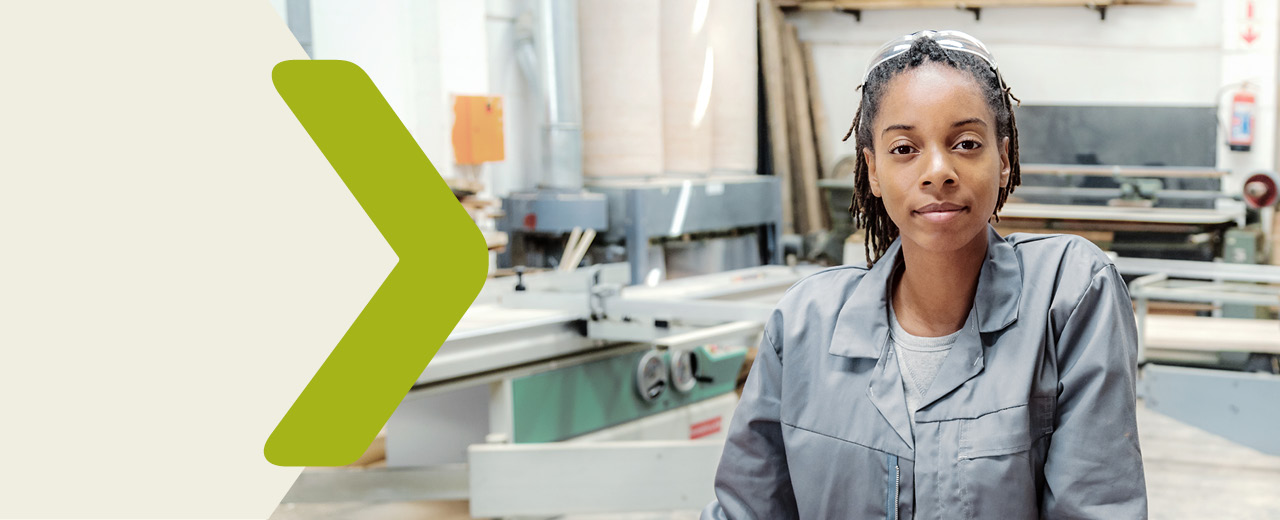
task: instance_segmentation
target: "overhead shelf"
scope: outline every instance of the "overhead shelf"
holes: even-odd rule
[[[862,10],[937,9],[950,9],[965,10],[972,13],[976,19],[980,19],[982,9],[1002,7],[1083,7],[1097,11],[1101,19],[1105,21],[1108,8],[1114,6],[1168,6],[1189,7],[1194,6],[1194,2],[1183,0],[1097,0],[1093,1],[1071,0],[968,0],[964,1],[950,0],[773,0],[776,5],[785,10],[836,11],[850,13],[860,22]]]
[[[1035,164],[1028,163],[1021,165],[1021,174],[1026,175],[1077,175],[1123,177],[1166,178],[1222,178],[1229,174],[1229,170],[1205,167],[1128,166],[1110,165]]]
[[[1225,210],[1209,209],[1093,206],[1019,203],[1010,202],[1005,204],[999,213],[1002,222],[1014,219],[1092,221],[1140,223],[1154,224],[1221,225],[1233,222],[1238,216],[1238,212]]]

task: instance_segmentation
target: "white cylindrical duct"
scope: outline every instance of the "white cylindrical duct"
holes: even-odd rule
[[[716,58],[709,42],[711,0],[661,0],[661,67],[664,162],[666,173],[709,173],[712,166],[713,120],[712,111]]]
[[[708,18],[710,45],[714,58],[714,78],[710,109],[713,132],[712,149],[712,168],[717,171],[755,173],[758,168],[758,136],[757,119],[758,107],[757,8],[755,0],[715,0],[711,5]]]
[[[546,154],[544,158],[544,177],[540,187],[567,190],[580,190],[583,185],[582,156],[582,103],[580,73],[577,0],[541,0],[538,33],[541,46],[541,80],[543,84],[547,115],[544,139]]]
[[[654,176],[663,173],[663,140],[659,10],[651,0],[590,0],[579,3],[583,123],[583,166],[586,177]]]

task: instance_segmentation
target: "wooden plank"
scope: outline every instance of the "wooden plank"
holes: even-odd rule
[[[801,50],[804,61],[809,98],[809,105],[812,121],[818,169],[817,175],[819,179],[829,178],[833,172],[827,166],[827,162],[834,163],[834,151],[835,147],[832,141],[832,130],[829,123],[825,106],[823,102],[813,56],[813,45],[808,42],[801,42]],[[832,229],[831,212],[825,196],[818,203],[821,209],[822,220],[821,224],[824,229]],[[825,156],[832,153],[832,157]]]
[[[1000,213],[1002,219],[1084,220],[1095,221],[1206,225],[1225,224],[1234,221],[1237,212],[1209,209],[1165,208],[1146,208],[1017,203],[1010,202],[1005,204]]]
[[[1059,234],[1068,234],[1080,236],[1094,243],[1111,243],[1114,239],[1114,232],[1108,231],[1072,230],[1063,230],[1046,228],[1025,223],[1022,225],[1015,225],[1007,224],[1003,222],[992,225],[1000,235],[1005,236],[1011,233]]]
[[[1148,302],[1148,311],[1152,314],[1187,316],[1198,316],[1198,312],[1212,312],[1214,309],[1214,305],[1210,303],[1178,302],[1169,302],[1152,300]]]
[[[487,247],[490,250],[498,249],[506,247],[509,243],[509,235],[505,232],[483,230],[482,233],[486,241]]]
[[[783,60],[786,71],[788,98],[790,102],[788,107],[790,139],[795,154],[792,158],[793,189],[799,194],[793,200],[800,207],[795,219],[803,224],[796,226],[798,232],[808,234],[822,229],[823,213],[817,184],[819,167],[817,153],[815,148],[804,60],[795,26],[786,22],[782,22]]]
[[[1152,349],[1202,351],[1209,352],[1251,352],[1280,354],[1280,321],[1224,318],[1155,315],[1148,314],[1146,324],[1146,348]]]
[[[786,116],[785,73],[782,61],[782,45],[779,25],[783,16],[772,0],[759,0],[759,12],[761,71],[763,76],[766,101],[766,121],[768,129],[773,174],[780,178],[783,215],[783,233],[795,233],[794,210],[792,201],[790,157]]]
[[[1271,243],[1269,252],[1271,264],[1280,266],[1280,211],[1272,211],[1272,221],[1270,231],[1271,239]],[[1262,212],[1264,219],[1267,212]]]
[[[831,172],[823,165],[828,161],[824,161],[825,154],[830,153],[834,155],[834,147],[832,130],[828,120],[826,109],[821,94],[813,56],[813,45],[808,42],[801,42],[801,48],[805,67],[809,98],[810,109],[813,125],[819,168],[819,178],[829,178]]]

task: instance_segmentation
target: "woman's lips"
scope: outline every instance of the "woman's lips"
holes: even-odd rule
[[[920,208],[912,213],[934,223],[943,223],[951,220],[960,214],[967,211],[967,207],[949,203],[936,203]]]

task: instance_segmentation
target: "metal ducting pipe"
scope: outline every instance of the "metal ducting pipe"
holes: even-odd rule
[[[538,44],[539,48],[540,79],[545,103],[546,121],[543,136],[544,147],[543,176],[539,188],[580,191],[583,186],[582,151],[582,105],[578,26],[578,0],[539,0]]]

